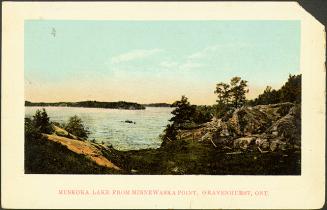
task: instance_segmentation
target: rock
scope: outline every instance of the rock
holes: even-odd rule
[[[177,166],[173,168],[172,171],[176,173],[180,170],[179,169]]]
[[[282,150],[286,150],[287,146],[287,143],[282,140],[284,139],[280,138],[274,138],[276,139],[271,139],[270,142],[270,150],[273,151]]]
[[[70,133],[64,129],[59,127],[55,125],[52,125],[53,131],[54,129],[54,134],[58,136],[65,137],[78,140],[78,137]]]
[[[272,135],[277,136],[278,136],[278,131],[274,131],[273,130]]]
[[[255,137],[241,137],[243,138],[239,138],[235,140],[234,141],[234,145],[233,143],[234,148],[236,148],[247,149],[247,148],[251,143],[251,142],[255,140]]]
[[[300,148],[301,142],[301,109],[300,105],[295,105],[291,103],[278,103],[280,104],[260,105],[252,107],[243,107],[234,110],[229,114],[220,119],[214,118],[209,122],[204,124],[197,136],[200,141],[210,141],[218,148],[230,147],[234,149],[246,149],[253,145],[253,146],[258,148],[262,152],[284,150],[290,147],[295,148]],[[228,115],[229,118],[225,119]]]
[[[131,173],[137,173],[138,171],[139,170],[131,169]]]
[[[232,116],[228,121],[229,127],[232,132],[239,136],[249,135],[257,133],[260,133],[264,131],[269,127],[270,127],[272,120],[277,117],[276,116],[272,116],[267,114],[261,109],[254,107],[251,109],[245,107],[238,109],[237,108],[234,112]]]
[[[297,122],[301,120],[300,117],[300,110],[295,107],[293,107],[289,109],[289,113],[276,121],[273,124],[269,129],[268,127],[267,133],[270,133],[281,138],[286,142],[293,144],[300,144],[301,134],[301,126]]]
[[[278,147],[278,141],[275,141],[270,144],[270,149],[271,151],[275,151]]]
[[[185,172],[183,169],[176,166],[177,167],[172,168],[171,171],[176,174],[184,174]]]
[[[268,139],[262,138],[257,138],[255,142],[256,145],[260,148],[265,150],[268,149],[270,144],[269,143]]]
[[[210,141],[214,138],[213,137],[212,133],[208,132],[203,136],[201,137],[201,141]]]
[[[230,135],[227,129],[225,129],[221,131],[221,136],[230,136]]]

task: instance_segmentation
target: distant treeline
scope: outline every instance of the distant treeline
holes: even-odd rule
[[[107,102],[91,101],[71,102],[56,102],[52,103],[40,102],[35,102],[25,101],[25,106],[51,106],[70,107],[76,107],[95,108],[102,108],[119,109],[123,109],[138,110],[145,109],[145,106],[142,105],[137,103],[131,102],[120,101],[116,102]]]
[[[256,98],[247,102],[248,105],[259,105],[274,104],[278,103],[289,102],[298,104],[301,103],[301,91],[302,87],[301,82],[301,74],[299,75],[289,75],[289,77],[287,81],[280,89],[276,90],[269,86],[268,85],[262,94],[261,94]]]
[[[171,104],[165,103],[151,103],[149,104],[143,104],[144,106],[149,107],[171,107]]]

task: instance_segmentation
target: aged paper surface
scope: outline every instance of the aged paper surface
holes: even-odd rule
[[[2,128],[1,133],[2,145],[2,178],[1,183],[2,189],[2,204],[4,208],[277,208],[281,209],[292,208],[320,208],[324,204],[325,138],[325,71],[324,66],[325,38],[324,27],[296,3],[232,3],[207,3],[196,2],[192,3],[132,3],[128,2],[116,3],[69,3],[46,3],[34,2],[22,3],[4,2],[3,7],[2,88]],[[301,56],[300,69],[302,76],[302,172],[300,176],[197,176],[193,175],[175,176],[85,175],[24,175],[24,24],[24,20],[301,20]],[[236,195],[235,191],[250,191],[252,196],[244,196]],[[207,191],[222,191],[220,195],[208,195]],[[75,195],[62,193],[62,189],[75,191]],[[132,194],[126,192],[133,190],[139,192]],[[158,194],[152,194],[156,190],[163,192]],[[181,192],[177,196],[174,192]]]

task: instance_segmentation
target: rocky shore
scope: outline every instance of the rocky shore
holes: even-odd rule
[[[100,144],[81,139],[54,125],[54,133],[49,135],[43,134],[45,141],[50,141],[63,146],[67,149],[66,153],[74,153],[84,157],[93,164],[105,169],[96,171],[99,173],[134,174],[195,174],[240,175],[300,175],[301,171],[301,106],[290,103],[280,103],[282,104],[264,105],[249,107],[243,107],[226,114],[223,119],[214,118],[209,122],[199,125],[195,129],[179,130],[177,140],[172,141],[168,140],[164,141],[159,149],[151,149],[124,151],[120,151],[104,143]]]

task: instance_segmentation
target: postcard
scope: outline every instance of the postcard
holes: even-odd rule
[[[325,35],[324,26],[296,3],[217,2],[19,2],[5,2],[3,6],[2,125],[2,204],[4,208],[76,208],[80,209],[99,208],[272,208],[319,208],[324,205],[325,120]]]

